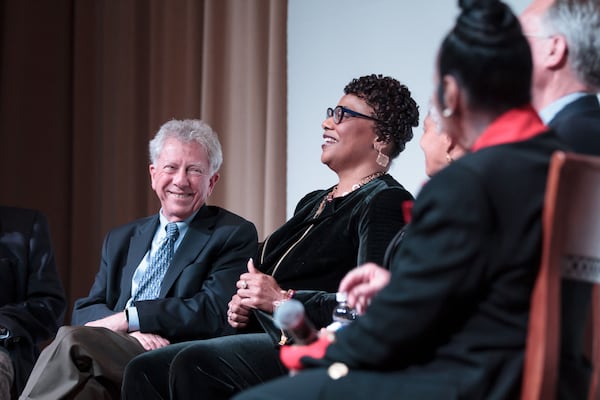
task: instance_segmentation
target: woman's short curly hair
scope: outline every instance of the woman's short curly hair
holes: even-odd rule
[[[394,78],[373,74],[353,79],[344,89],[344,94],[353,95],[365,101],[374,111],[373,117],[377,119],[375,123],[375,132],[381,141],[393,144],[389,157],[393,159],[399,155],[405,148],[405,144],[413,138],[413,132],[412,128],[418,126],[419,120],[419,114],[418,107],[407,87]]]

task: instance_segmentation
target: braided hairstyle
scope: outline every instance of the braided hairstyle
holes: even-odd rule
[[[417,104],[411,96],[409,89],[394,78],[372,74],[354,79],[344,87],[344,93],[356,96],[364,101],[374,110],[375,126],[375,132],[381,142],[393,144],[389,157],[393,159],[399,155],[405,148],[405,144],[413,138],[413,132],[412,128],[418,126],[419,120],[419,113]]]
[[[532,62],[529,44],[522,33],[519,21],[507,5],[498,0],[458,0],[461,11],[454,27],[442,42],[438,57],[438,68],[440,76],[440,85],[438,89],[439,103],[444,107],[442,76],[452,75],[465,92],[469,108],[494,112],[499,114],[510,109],[528,104],[532,98],[530,93],[532,69]]]

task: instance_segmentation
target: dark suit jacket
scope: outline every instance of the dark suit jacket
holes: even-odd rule
[[[586,95],[569,104],[556,114],[554,118],[549,122],[549,126],[557,132],[558,136],[571,146],[575,152],[592,155],[600,155],[600,105],[596,95]]]
[[[548,132],[526,141],[489,147],[464,156],[434,176],[423,188],[414,204],[412,221],[407,227],[402,244],[391,257],[392,278],[389,284],[374,298],[366,314],[336,335],[336,340],[327,350],[325,360],[312,360],[318,364],[342,361],[351,368],[349,375],[337,381],[328,380],[321,392],[324,398],[481,399],[516,399],[519,393],[531,289],[539,266],[541,249],[541,216],[550,156],[554,151],[565,147],[553,132]],[[370,374],[367,370],[378,370],[380,374]]]
[[[0,207],[0,325],[11,330],[11,341],[19,340],[7,345],[15,367],[15,390],[20,393],[39,354],[39,344],[53,337],[63,321],[66,302],[62,286],[57,272],[46,219],[40,212],[20,208]]]
[[[575,400],[586,398],[591,370],[589,362],[582,354],[585,324],[591,293],[591,285],[583,282],[564,280],[562,285],[561,326],[561,363],[560,378],[558,387],[559,399],[564,400],[570,399]],[[591,155],[600,156],[600,104],[596,95],[586,95],[567,105],[549,122],[549,126],[557,132],[558,136],[571,146],[575,152]]]
[[[141,331],[158,334],[174,342],[192,339],[208,338],[234,332],[226,322],[227,305],[236,290],[235,284],[241,273],[245,272],[248,259],[255,254],[257,246],[257,233],[253,224],[236,215],[218,207],[204,205],[198,212],[176,252],[162,283],[159,299],[136,302]],[[126,303],[131,296],[131,283],[134,272],[148,250],[159,222],[158,214],[129,223],[110,231],[104,241],[100,269],[88,296],[75,302],[72,321],[74,325],[81,325],[124,310]]]

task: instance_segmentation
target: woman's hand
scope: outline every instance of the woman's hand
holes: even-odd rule
[[[236,285],[238,288],[237,294],[241,299],[241,305],[250,308],[256,308],[272,314],[274,307],[274,302],[285,300],[286,296],[276,281],[272,276],[262,273],[255,268],[251,258],[248,262],[248,272],[241,275],[239,280]]]

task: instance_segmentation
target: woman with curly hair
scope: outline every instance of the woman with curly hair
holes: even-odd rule
[[[259,254],[248,263],[248,273],[242,274],[237,284],[238,290],[229,303],[228,322],[241,334],[171,345],[136,357],[126,369],[122,391],[123,399],[189,398],[200,399],[226,399],[243,389],[288,373],[279,360],[278,346],[289,340],[284,333],[274,326],[271,316],[276,305],[291,298],[302,302],[310,319],[319,327],[331,323],[333,309],[336,303],[335,293],[341,279],[348,271],[365,262],[382,263],[387,245],[406,223],[401,203],[412,200],[412,196],[387,173],[391,160],[399,155],[413,135],[412,128],[418,125],[418,108],[407,87],[393,78],[370,74],[353,80],[344,88],[344,94],[336,106],[327,109],[326,118],[322,123],[323,139],[321,161],[337,174],[338,183],[330,188],[309,193],[298,203],[293,217],[267,238],[259,247]]]

